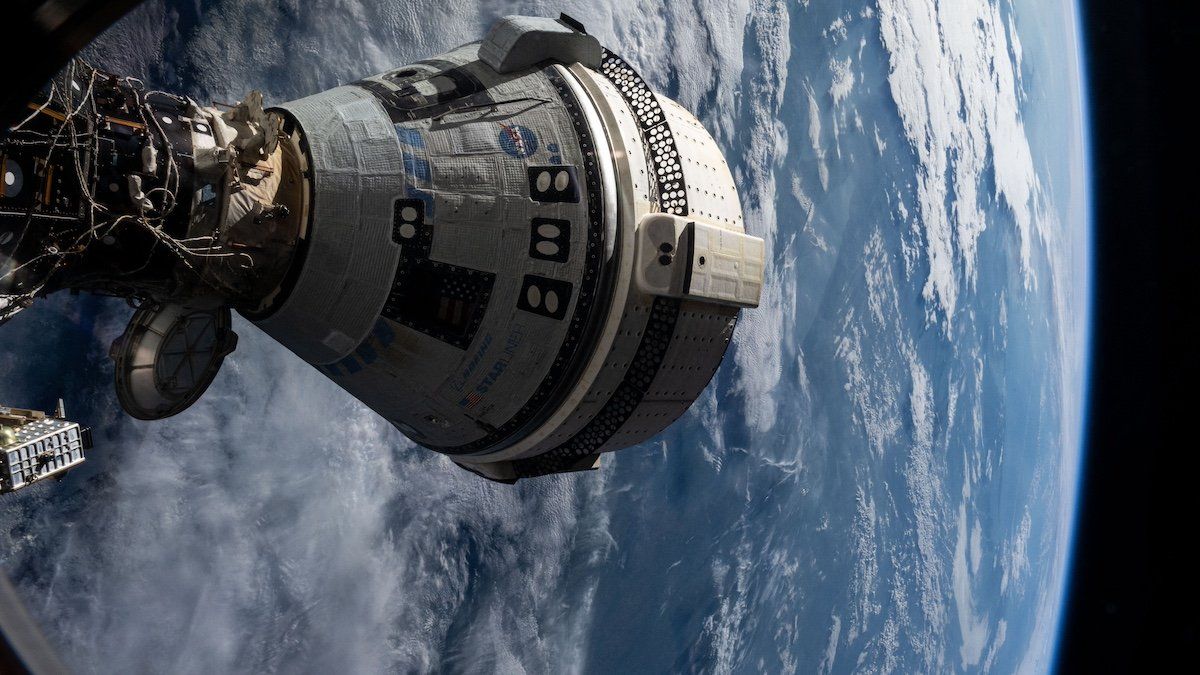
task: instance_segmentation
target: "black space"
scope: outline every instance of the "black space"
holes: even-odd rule
[[[1180,3],[1127,0],[1085,0],[1083,8],[1091,107],[1096,226],[1094,332],[1088,447],[1084,460],[1081,518],[1059,664],[1061,672],[1148,672],[1197,660],[1194,566],[1187,565],[1196,529],[1190,521],[1195,509],[1184,502],[1194,492],[1196,437],[1180,434],[1195,414],[1187,404],[1195,385],[1195,345],[1186,344],[1180,317],[1195,313],[1193,286],[1167,279],[1197,274],[1200,258],[1191,247],[1197,215],[1183,204],[1197,202],[1195,147],[1184,118],[1195,97],[1197,39],[1193,8]]]

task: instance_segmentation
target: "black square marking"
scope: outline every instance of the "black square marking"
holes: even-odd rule
[[[572,284],[569,282],[532,275],[525,275],[518,299],[517,307],[522,310],[559,320],[564,318],[571,300]]]
[[[395,242],[413,250],[425,252],[420,257],[426,257],[431,246],[431,230],[426,223],[425,216],[425,203],[419,199],[398,199],[394,204],[394,213],[392,233],[392,237]]]
[[[490,299],[495,279],[495,274],[451,265],[432,263],[426,260],[407,262],[402,258],[392,290],[382,311],[382,316],[463,349],[469,345],[482,320]]]
[[[533,218],[531,222],[529,254],[532,258],[557,262],[566,262],[569,256],[571,224],[569,220],[545,218]]]
[[[579,203],[580,199],[580,190],[575,166],[558,165],[556,166],[532,166],[527,168],[529,181],[530,197],[535,201],[552,203],[561,202]]]

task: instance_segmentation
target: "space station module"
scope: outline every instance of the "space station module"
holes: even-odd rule
[[[311,364],[416,442],[491,480],[502,481],[596,467],[601,454],[649,440],[681,416],[709,383],[728,349],[740,309],[757,307],[764,278],[764,242],[746,233],[735,181],[715,141],[692,113],[652,90],[634,68],[571,20],[513,16],[500,20],[480,42],[324,92],[266,108],[256,92],[236,106],[205,106],[75,62],[0,145],[6,180],[0,188],[0,321],[39,297],[62,288],[131,298],[139,308],[113,347],[118,398],[130,416],[152,420],[179,413],[199,398],[235,345],[231,309]]]

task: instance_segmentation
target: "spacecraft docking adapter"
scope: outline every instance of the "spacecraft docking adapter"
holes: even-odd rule
[[[735,182],[715,141],[689,112],[651,89],[630,64],[605,49],[574,20],[514,16],[501,19],[482,42],[266,110],[257,92],[236,106],[208,107],[73,62],[0,145],[0,322],[48,292],[72,289],[133,298],[139,307],[113,349],[118,397],[127,413],[145,420],[178,413],[199,398],[236,342],[229,311],[233,308],[421,444],[488,478],[501,481],[596,467],[601,454],[647,440],[679,417],[700,394],[724,357],[741,307],[757,307],[764,271],[764,241],[745,233]]]

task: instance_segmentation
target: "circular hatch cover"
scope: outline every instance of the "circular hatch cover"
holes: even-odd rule
[[[231,313],[228,307],[198,310],[175,305],[147,305],[135,313],[122,336],[113,343],[110,355],[115,362],[115,382],[118,399],[126,413],[138,419],[155,420],[178,414],[197,401],[214,379],[224,360],[236,347],[237,335],[231,330]]]

